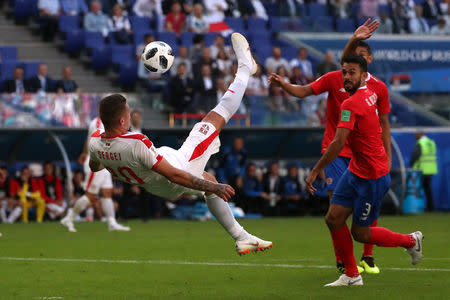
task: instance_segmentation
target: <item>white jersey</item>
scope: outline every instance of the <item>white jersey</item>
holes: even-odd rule
[[[141,186],[151,193],[164,198],[173,199],[185,194],[203,195],[203,192],[190,189],[171,182],[163,176],[152,170],[164,158],[174,167],[190,173],[198,177],[202,177],[204,168],[211,155],[219,151],[220,143],[217,132],[212,124],[208,123],[198,123],[193,129],[182,147],[178,150],[167,147],[155,148],[153,144],[148,137],[142,134],[128,133],[114,137],[105,137],[99,130],[93,134],[88,147],[92,160],[101,163],[111,173],[113,177],[124,182]]]
[[[88,146],[91,137],[97,130],[104,131],[104,126],[100,118],[101,117],[96,117],[89,123],[87,140]],[[87,173],[90,172],[89,162],[90,156],[90,152],[88,151],[86,160],[85,160],[84,164],[84,168],[85,174],[89,174]]]

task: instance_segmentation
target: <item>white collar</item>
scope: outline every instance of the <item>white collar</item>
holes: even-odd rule
[[[367,73],[368,75],[365,81],[367,82],[369,79],[370,81],[371,75],[368,71]]]
[[[363,87],[358,88],[358,90],[363,89],[367,89],[367,86],[363,86]]]

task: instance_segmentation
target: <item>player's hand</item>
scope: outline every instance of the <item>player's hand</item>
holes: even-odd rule
[[[235,195],[235,193],[234,189],[230,186],[226,184],[222,184],[218,183],[217,185],[216,183],[216,189],[214,192],[214,193],[225,201],[228,202],[228,201],[231,197]]]
[[[285,82],[282,76],[281,76],[277,74],[273,73],[269,76],[268,80],[269,84],[275,87],[284,87],[282,86],[286,83]]]
[[[363,40],[367,39],[371,37],[373,32],[377,29],[379,25],[379,21],[368,18],[365,23],[357,28],[353,35],[354,38],[358,40]]]
[[[79,156],[78,160],[78,163],[81,165],[83,165],[85,162],[87,158],[87,153],[83,153]]]
[[[317,191],[315,187],[313,187],[313,184],[317,177],[320,173],[320,171],[313,169],[309,175],[306,180],[306,189],[312,194],[313,194]]]

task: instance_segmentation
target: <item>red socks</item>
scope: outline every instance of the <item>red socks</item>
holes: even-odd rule
[[[406,248],[412,248],[415,244],[415,240],[411,235],[407,234],[402,234],[394,232],[382,227],[371,227],[371,237],[369,243],[384,247],[398,247],[400,246]]]
[[[372,257],[373,255],[373,249],[374,245],[372,244],[364,244],[363,249],[363,257]],[[372,227],[376,227],[377,225],[377,220],[376,220],[369,226]]]
[[[345,266],[345,274],[350,277],[355,277],[359,276],[359,274],[353,252],[353,244],[352,237],[347,225],[338,230],[330,230],[331,235],[337,256],[341,259]]]

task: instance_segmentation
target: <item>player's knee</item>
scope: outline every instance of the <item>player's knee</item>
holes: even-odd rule
[[[340,225],[339,223],[339,219],[335,214],[328,212],[325,217],[325,221],[328,227],[333,230],[334,229]]]

